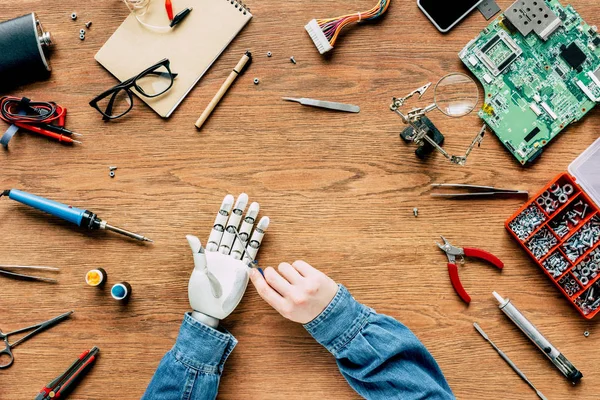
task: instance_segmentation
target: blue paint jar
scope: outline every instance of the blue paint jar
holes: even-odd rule
[[[112,286],[111,291],[111,295],[115,300],[120,301],[126,301],[129,299],[131,295],[132,289],[129,283],[125,282],[121,282]]]

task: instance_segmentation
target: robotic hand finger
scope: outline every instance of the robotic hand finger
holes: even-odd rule
[[[236,237],[236,233],[239,228],[243,213],[245,209],[248,202],[248,194],[242,193],[238,198],[231,214],[228,221],[224,232],[220,242],[219,251],[223,254],[229,255],[232,249],[232,246]]]
[[[246,246],[251,233],[253,228],[260,209],[259,203],[254,202],[250,206],[246,215],[243,221],[239,232],[236,236],[237,239],[234,244],[231,254],[235,259],[241,259],[244,255]]]
[[[232,195],[227,195],[224,199],[221,206],[216,218],[211,232],[209,238],[207,245],[207,251],[217,251],[223,235],[228,218],[233,206],[234,198]]]

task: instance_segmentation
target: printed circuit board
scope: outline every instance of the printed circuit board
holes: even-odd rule
[[[485,100],[479,115],[520,163],[524,165],[536,159],[548,143],[570,124],[579,120],[591,110],[600,100],[600,37],[595,26],[589,26],[571,6],[563,7],[558,0],[518,0],[486,28],[459,53],[459,57],[484,86]]]

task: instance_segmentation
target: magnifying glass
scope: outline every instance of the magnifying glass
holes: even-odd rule
[[[478,86],[472,78],[462,73],[451,73],[441,78],[436,85],[434,91],[434,103],[437,109],[447,116],[456,118],[465,116],[471,113],[475,108],[479,99],[479,93]]]
[[[407,100],[418,95],[420,99],[432,84],[429,83],[415,90],[402,98],[393,97],[393,102],[390,108],[401,117],[405,124],[412,125],[401,133],[401,138],[419,145],[417,156],[421,158],[435,150],[442,154],[454,164],[465,165],[467,158],[475,146],[479,145],[483,139],[486,128],[484,124],[481,129],[468,148],[464,156],[454,156],[445,151],[442,147],[444,137],[433,125],[425,115],[437,109],[445,115],[454,118],[463,117],[471,113],[477,106],[479,99],[479,90],[476,82],[466,74],[454,72],[442,77],[434,87],[434,102],[425,108],[416,108],[405,114],[400,109]]]

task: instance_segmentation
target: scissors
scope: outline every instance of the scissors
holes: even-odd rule
[[[56,324],[69,317],[74,311],[70,311],[44,322],[40,323],[24,328],[7,333],[6,334],[0,331],[0,339],[4,341],[6,347],[4,350],[0,350],[0,361],[5,355],[10,359],[5,363],[0,365],[0,369],[4,369],[10,367],[14,361],[14,357],[12,352],[12,348],[25,341],[40,332],[51,327]],[[20,333],[34,329],[34,330],[11,344],[9,344],[8,337],[11,335]]]

